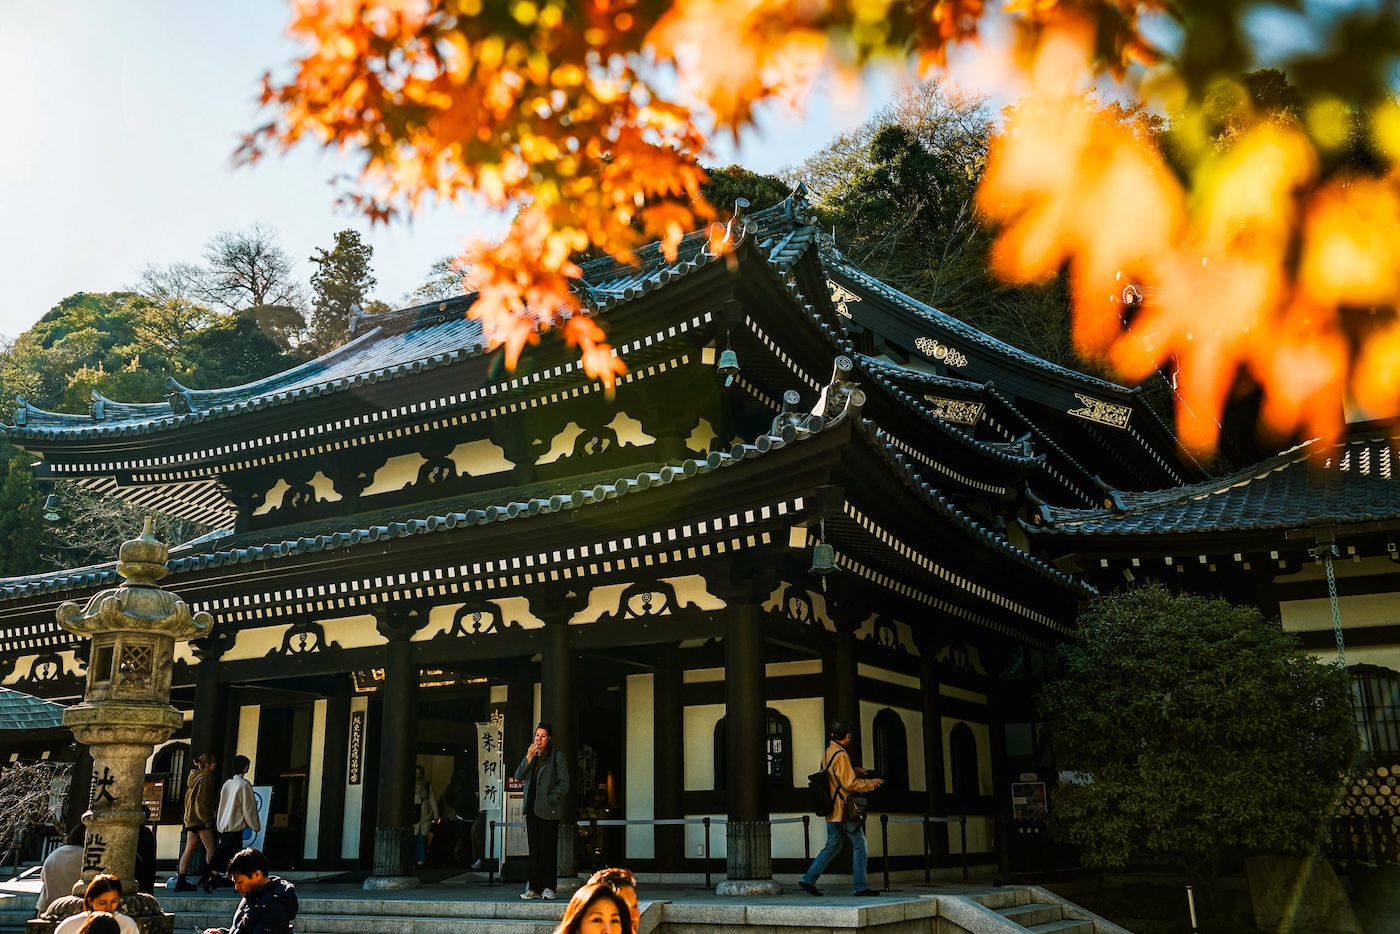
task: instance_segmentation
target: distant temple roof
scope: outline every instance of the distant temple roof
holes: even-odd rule
[[[1375,434],[1324,447],[1315,440],[1227,476],[1172,489],[1146,493],[1117,492],[1123,508],[1097,509],[1070,509],[1048,506],[1042,510],[1043,521],[1025,525],[1028,529],[1044,535],[1131,535],[1283,529],[1313,525],[1376,522],[1400,519],[1400,436]]]
[[[0,731],[13,730],[22,730],[27,731],[57,728],[63,726],[64,705],[36,697],[8,688],[0,687]]]

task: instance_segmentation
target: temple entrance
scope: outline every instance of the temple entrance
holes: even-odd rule
[[[479,807],[476,724],[489,718],[489,688],[482,686],[464,689],[456,687],[425,691],[420,701],[416,765],[423,767],[433,795],[438,821],[433,827],[425,848],[425,867],[456,871],[467,868],[477,859],[482,859],[482,841],[474,837],[472,832]]]
[[[257,752],[253,774],[249,776],[255,786],[271,787],[271,795],[263,849],[274,868],[298,868],[304,852],[306,825],[308,780],[310,770],[313,726],[313,703],[303,703],[262,707],[259,716]]]
[[[626,827],[592,828],[589,820],[621,819],[625,816],[626,716],[626,696],[623,683],[586,685],[580,694],[577,736],[577,758],[573,778],[579,826],[578,869],[590,871],[595,867],[624,864]]]

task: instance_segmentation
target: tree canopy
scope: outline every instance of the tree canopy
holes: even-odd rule
[[[307,354],[314,356],[322,354],[344,343],[352,305],[363,310],[368,294],[378,283],[371,270],[373,247],[363,242],[358,231],[347,229],[335,233],[333,249],[317,248],[310,260],[317,268],[312,274],[313,309],[307,328],[305,340]]]
[[[1345,672],[1303,651],[1293,636],[1252,608],[1192,595],[1175,595],[1155,584],[1099,600],[1082,615],[1077,634],[1062,650],[1064,673],[1041,696],[1057,767],[1077,773],[1078,779],[1056,787],[1051,798],[1052,831],[1078,847],[1086,866],[1116,868],[1141,855],[1177,860],[1200,885],[1209,885],[1225,855],[1243,851],[1306,852],[1314,846],[1360,749]]]

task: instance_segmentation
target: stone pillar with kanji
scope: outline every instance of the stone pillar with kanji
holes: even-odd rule
[[[165,741],[183,724],[183,714],[169,704],[175,642],[209,635],[214,621],[207,613],[194,614],[180,598],[156,585],[167,573],[168,546],[155,539],[149,518],[142,534],[120,547],[117,571],[124,583],[94,595],[84,608],[68,601],[57,609],[57,621],[67,631],[91,640],[84,701],[66,710],[63,722],[91,752],[93,767],[90,809],[82,816],[86,829],[82,877],[73,893],[78,897],[97,874],[110,873],[121,879],[123,895],[120,911],[136,919],[145,934],[171,932],[173,917],[162,912],[155,897],[138,893],[134,875],[138,834],[144,819],[142,804],[146,763],[156,745]],[[37,922],[30,922],[30,933],[48,929],[55,920],[82,910],[81,899],[60,899]]]

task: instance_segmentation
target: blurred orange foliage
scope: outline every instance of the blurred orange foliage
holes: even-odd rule
[[[743,128],[764,100],[801,98],[822,68],[848,76],[882,56],[925,69],[942,65],[952,44],[975,39],[988,10],[983,0],[294,0],[290,32],[307,47],[285,84],[265,77],[262,99],[274,118],[249,136],[239,154],[248,161],[308,138],[359,156],[360,176],[344,199],[376,220],[416,209],[424,200],[470,197],[520,214],[501,243],[474,243],[463,257],[480,291],[472,310],[511,362],[544,329],[558,326],[582,354],[586,372],[610,385],[625,369],[571,287],[581,273],[572,258],[585,250],[629,261],[638,245],[655,239],[673,257],[682,234],[714,218],[698,192],[711,137]],[[1400,394],[1400,324],[1377,327],[1355,354],[1341,324],[1341,308],[1400,301],[1400,198],[1390,178],[1319,179],[1317,152],[1304,129],[1263,119],[1244,128],[1228,147],[1206,147],[1184,186],[1146,139],[1084,98],[1082,88],[1103,70],[1117,75],[1164,58],[1139,28],[1144,16],[1173,14],[1164,0],[1012,0],[1022,64],[1036,92],[1018,105],[992,149],[978,199],[983,212],[1003,226],[993,262],[1005,277],[1024,282],[1070,269],[1078,348],[1107,358],[1131,379],[1171,362],[1204,406],[1181,406],[1181,437],[1188,448],[1209,449],[1216,441],[1217,417],[1240,371],[1263,387],[1268,428],[1329,436],[1338,431],[1342,396],[1363,408],[1388,412]],[[1122,276],[1159,287],[1131,321],[1114,298]],[[1391,113],[1392,139],[1400,142],[1400,116]]]

